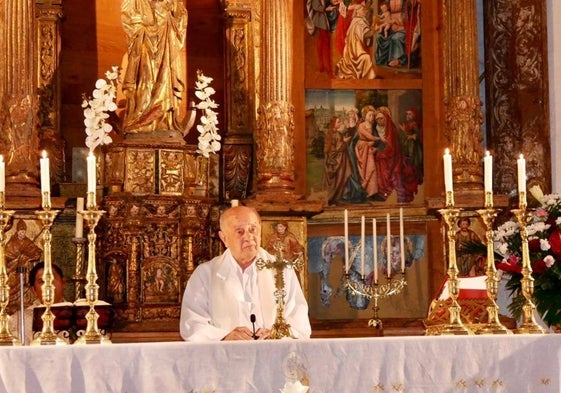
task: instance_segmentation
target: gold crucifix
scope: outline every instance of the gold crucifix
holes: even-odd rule
[[[285,287],[284,273],[285,268],[298,270],[303,267],[303,263],[302,254],[293,260],[286,260],[283,256],[283,247],[280,243],[275,245],[275,250],[277,251],[276,260],[272,260],[264,261],[261,257],[256,261],[256,265],[259,270],[266,268],[275,270],[275,284],[276,288],[274,294],[277,306],[276,319],[271,329],[268,339],[280,339],[286,337],[295,338],[290,331],[290,325],[284,320],[284,298],[286,294]]]

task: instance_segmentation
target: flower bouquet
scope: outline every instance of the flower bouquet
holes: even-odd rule
[[[539,187],[531,187],[530,192],[539,203],[538,207],[531,212],[531,216],[527,225],[529,254],[534,282],[533,300],[539,313],[544,321],[548,326],[561,325],[561,195],[556,194],[544,195]],[[525,300],[522,293],[522,242],[519,225],[516,219],[512,218],[498,227],[495,233],[495,252],[498,257],[496,264],[497,268],[509,275],[505,288],[511,292],[512,301],[508,307],[514,317],[518,318],[522,313],[522,307]]]

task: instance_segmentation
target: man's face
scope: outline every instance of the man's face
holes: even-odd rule
[[[52,300],[55,304],[63,301],[64,290],[65,284],[65,280],[52,268],[53,276],[53,284],[55,288],[54,293],[54,297]],[[36,274],[35,281],[33,288],[35,295],[40,302],[43,303],[42,295],[43,275],[44,269],[39,269]]]
[[[276,229],[277,227],[277,232],[280,234],[284,234],[287,228],[286,227],[284,224],[278,223]]]
[[[224,213],[220,236],[225,245],[231,252],[236,261],[244,268],[250,264],[256,256],[261,242],[261,224],[259,218],[252,209],[241,206],[229,210]]]
[[[18,239],[22,240],[23,239],[26,237],[26,231],[25,229],[21,229],[17,231],[17,235]]]

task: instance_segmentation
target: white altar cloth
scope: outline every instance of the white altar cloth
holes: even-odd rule
[[[561,334],[486,336],[396,337],[203,343],[170,342],[52,347],[0,347],[0,392],[96,393],[115,392],[121,393],[230,392],[234,393],[253,392],[260,393],[279,392],[285,382],[282,370],[282,360],[293,351],[306,358],[308,363],[307,374],[311,393],[349,392],[356,393],[384,392],[431,393],[481,392],[522,393],[561,392]]]

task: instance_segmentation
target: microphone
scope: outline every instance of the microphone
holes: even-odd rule
[[[256,335],[255,326],[256,318],[255,314],[251,314],[250,316],[250,320],[252,324],[253,334],[252,336],[254,340],[257,340],[258,337]]]

